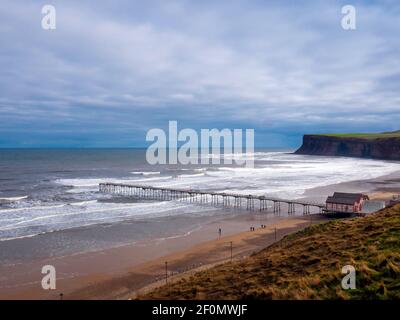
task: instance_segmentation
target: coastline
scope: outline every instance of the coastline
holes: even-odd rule
[[[65,299],[126,299],[131,298],[144,287],[154,284],[165,277],[165,261],[169,261],[170,271],[176,274],[189,270],[196,270],[200,267],[208,266],[227,261],[230,257],[230,240],[233,244],[233,259],[240,259],[275,242],[275,228],[277,229],[276,240],[279,241],[284,235],[301,229],[310,224],[325,220],[325,217],[311,216],[273,219],[275,221],[264,229],[254,223],[264,220],[255,220],[240,216],[225,220],[226,225],[231,223],[232,233],[219,238],[215,231],[215,224],[210,223],[196,233],[186,237],[184,242],[178,238],[166,240],[158,243],[134,244],[93,252],[79,254],[14,266],[1,267],[2,274],[6,272],[21,273],[31,270],[29,274],[25,273],[24,283],[16,284],[6,287],[2,285],[0,292],[0,299],[58,299],[61,292]],[[48,291],[41,289],[40,282],[42,276],[40,272],[42,264],[51,264],[55,266],[57,271],[57,289]],[[243,230],[247,225],[255,225],[255,231]],[[212,239],[206,240],[212,234]]]
[[[152,288],[165,277],[165,261],[169,261],[172,273],[189,269],[194,270],[226,261],[230,256],[230,249],[227,245],[230,241],[234,241],[234,260],[262,249],[275,241],[274,228],[279,230],[277,240],[287,234],[301,229],[311,223],[311,216],[314,222],[325,218],[313,215],[309,216],[279,216],[271,214],[258,214],[257,210],[251,213],[245,212],[238,214],[224,214],[197,227],[186,233],[171,237],[132,242],[110,248],[43,258],[0,266],[0,274],[5,275],[0,280],[0,299],[58,299],[61,292],[65,299],[122,299],[133,298],[147,288]],[[375,198],[388,197],[392,192],[400,194],[400,170],[392,174],[368,180],[353,181],[310,189],[304,194],[304,198],[321,200],[328,193],[338,190],[349,192],[358,192],[363,191]],[[57,272],[57,290],[43,291],[40,285],[42,276],[41,267],[47,264],[55,265]],[[80,228],[42,236],[41,240],[57,235],[60,242],[67,233],[84,238],[92,233],[83,236],[88,229]],[[95,231],[102,236],[113,228],[118,232],[124,228],[129,228],[129,223],[124,223],[114,226],[96,226]],[[222,225],[222,237],[218,240],[218,230]],[[20,243],[27,243],[34,238],[25,238]],[[248,231],[252,225],[257,229],[252,232]],[[259,228],[262,223],[267,228]],[[15,242],[8,242],[12,247]]]
[[[314,189],[310,189],[305,192],[306,198],[309,194],[322,193],[332,193],[339,190],[342,192],[352,192],[357,193],[361,192],[367,194],[371,200],[382,200],[386,201],[390,200],[393,194],[400,194],[400,171],[395,171],[393,173],[372,179],[351,181],[347,182],[320,187]]]

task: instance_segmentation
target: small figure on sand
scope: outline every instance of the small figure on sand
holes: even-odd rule
[[[219,239],[221,237],[222,233],[222,231],[220,227],[218,231],[219,235]]]

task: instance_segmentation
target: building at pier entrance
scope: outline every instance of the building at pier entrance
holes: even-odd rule
[[[326,211],[333,212],[356,213],[361,211],[365,201],[369,200],[368,196],[361,193],[347,193],[335,192],[332,196],[328,196],[326,203]]]

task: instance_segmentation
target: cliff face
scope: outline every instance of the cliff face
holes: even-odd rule
[[[390,160],[400,160],[400,138],[398,137],[368,139],[352,137],[344,137],[315,135],[304,135],[302,146],[294,153],[299,154],[315,155],[338,156],[357,157]]]

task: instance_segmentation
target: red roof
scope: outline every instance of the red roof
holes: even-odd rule
[[[350,205],[361,202],[361,200],[368,199],[368,196],[365,195],[361,193],[345,193],[335,192],[332,196],[328,196],[326,203],[332,203]]]

